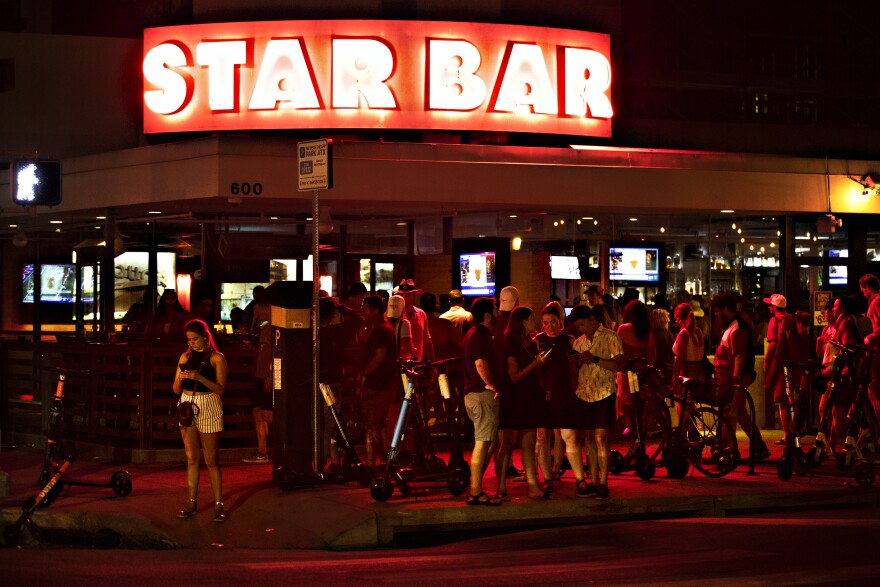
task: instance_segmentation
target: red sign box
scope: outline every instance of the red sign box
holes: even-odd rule
[[[434,129],[526,132],[611,137],[611,93],[610,38],[606,34],[539,27],[449,22],[344,20],[340,21],[277,21],[211,24],[145,29],[144,36],[144,133],[259,129],[342,128]]]

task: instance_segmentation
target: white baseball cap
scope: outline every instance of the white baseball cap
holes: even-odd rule
[[[782,309],[786,308],[787,304],[787,300],[782,294],[778,294],[774,293],[768,298],[763,299],[764,303],[775,306],[778,308]]]
[[[386,314],[388,318],[399,318],[402,314],[405,307],[405,301],[403,297],[399,295],[392,295],[388,301]]]
[[[499,307],[500,311],[511,311],[517,304],[519,300],[519,293],[516,287],[512,286],[506,286],[501,291],[499,298]]]

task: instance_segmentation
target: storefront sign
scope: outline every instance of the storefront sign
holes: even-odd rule
[[[210,24],[146,29],[144,33],[144,129],[145,133],[257,129],[342,128],[436,129],[525,132],[611,137],[611,93],[610,38],[606,34],[536,27],[471,23],[349,20],[345,21],[290,21]]]
[[[814,320],[813,322],[816,327],[823,327],[827,325],[827,322],[825,314],[825,306],[832,298],[832,292],[828,291],[814,291],[812,297],[812,307]]]

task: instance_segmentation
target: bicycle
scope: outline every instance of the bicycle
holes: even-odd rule
[[[652,441],[650,433],[643,436],[649,439],[645,449],[652,460],[659,456],[669,478],[683,478],[692,466],[706,477],[721,478],[737,468],[738,460],[735,431],[724,414],[724,408],[732,394],[732,389],[715,387],[712,383],[694,379],[679,378],[682,392],[679,396],[665,383],[662,372],[653,365],[647,363],[638,367],[641,395],[649,396],[644,400],[644,429],[655,426],[660,430],[660,437]],[[676,408],[679,422],[673,426],[672,417],[672,408]]]

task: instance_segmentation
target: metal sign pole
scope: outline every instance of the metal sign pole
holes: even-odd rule
[[[312,375],[312,395],[313,465],[315,474],[319,475],[322,470],[321,456],[322,436],[320,427],[321,421],[320,417],[322,396],[320,392],[320,363],[319,356],[320,348],[319,301],[320,294],[319,263],[319,190],[313,190],[312,207],[312,305],[311,313],[313,358]]]
[[[319,476],[323,468],[321,457],[323,438],[321,427],[323,410],[322,406],[323,396],[320,392],[320,344],[319,303],[320,291],[319,246],[320,219],[319,202],[319,190],[332,188],[332,140],[328,139],[319,139],[297,143],[298,161],[298,191],[312,191],[312,303],[311,312],[313,359],[312,372],[312,396],[313,466],[315,475]]]

